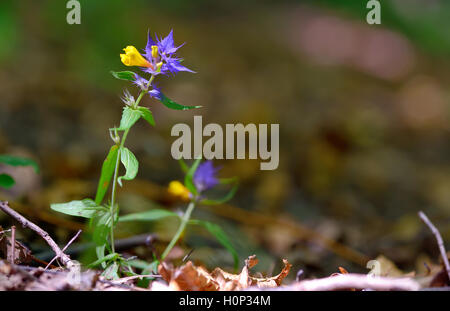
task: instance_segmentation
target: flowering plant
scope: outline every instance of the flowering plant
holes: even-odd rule
[[[76,200],[65,203],[52,204],[51,208],[56,211],[70,215],[88,218],[92,232],[92,239],[96,246],[97,260],[90,264],[91,268],[100,264],[105,269],[104,275],[109,278],[118,278],[122,267],[126,268],[126,274],[135,274],[132,268],[133,262],[123,257],[115,251],[114,238],[114,228],[118,221],[154,220],[175,215],[181,219],[181,225],[159,260],[164,260],[172,248],[176,244],[188,223],[201,225],[217,237],[220,243],[230,250],[237,266],[237,255],[223,231],[217,226],[211,223],[197,220],[189,220],[196,203],[213,204],[224,202],[233,196],[237,186],[237,182],[224,199],[217,201],[205,199],[204,192],[220,183],[236,182],[236,179],[220,180],[216,177],[217,171],[210,162],[200,163],[200,158],[190,168],[181,160],[182,167],[186,172],[185,183],[175,182],[170,183],[168,190],[174,195],[190,202],[186,212],[181,216],[168,210],[156,209],[140,213],[131,214],[119,217],[119,208],[116,197],[117,185],[123,187],[123,180],[133,180],[138,173],[139,163],[135,156],[125,145],[126,140],[131,128],[138,120],[143,119],[151,125],[155,126],[153,115],[150,109],[139,104],[146,94],[159,101],[168,108],[176,110],[185,110],[198,108],[201,106],[185,106],[172,101],[162,93],[160,88],[155,86],[154,81],[159,75],[174,75],[181,71],[194,72],[182,65],[182,59],[175,54],[181,46],[175,46],[172,31],[164,38],[152,37],[148,33],[148,41],[142,55],[134,46],[127,46],[119,57],[124,65],[139,67],[143,74],[142,76],[132,71],[111,72],[114,77],[131,82],[140,90],[137,99],[126,89],[122,98],[124,105],[120,126],[109,129],[109,135],[114,143],[103,163],[95,199]],[[125,167],[125,175],[119,176],[120,162]],[[111,188],[110,199],[105,202],[105,196]],[[150,267],[154,267],[160,262],[156,259]]]

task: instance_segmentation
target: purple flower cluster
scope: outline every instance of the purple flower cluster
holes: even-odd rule
[[[143,68],[142,70],[153,75],[163,74],[168,75],[168,73],[176,74],[181,71],[191,72],[194,73],[193,71],[182,65],[181,66],[182,59],[175,56],[177,50],[185,44],[179,46],[175,46],[173,35],[173,30],[171,30],[169,34],[164,38],[158,38],[155,33],[155,41],[152,37],[149,31],[148,36],[148,41],[145,50],[144,58],[145,57],[153,67]],[[156,53],[154,51],[154,47],[158,47]],[[158,70],[158,64],[162,62],[162,64]]]
[[[184,60],[175,55],[178,49],[184,45],[176,46],[175,45],[173,37],[173,30],[171,30],[169,34],[164,38],[159,38],[155,33],[155,41],[148,31],[148,41],[145,49],[144,50],[144,58],[149,62],[150,66],[148,67],[141,67],[141,70],[154,76],[161,74],[166,75],[170,73],[174,75],[181,71],[195,73],[195,72],[180,64]],[[132,82],[143,91],[147,91],[150,96],[162,101],[162,95],[160,90],[161,89],[153,85],[152,89],[148,90],[150,81],[142,77],[135,73],[136,80]]]
[[[217,177],[217,174],[220,168],[214,168],[212,161],[206,161],[199,165],[193,177],[193,179],[196,189],[200,192],[205,191],[217,185],[219,181]]]

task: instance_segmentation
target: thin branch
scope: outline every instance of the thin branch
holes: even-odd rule
[[[82,230],[78,230],[78,231],[74,237],[70,240],[62,250],[63,253],[73,242],[77,237],[81,234]],[[51,265],[54,261],[55,260],[59,257],[57,256],[55,256],[46,266],[44,269],[45,270],[47,270],[48,267],[51,266]]]
[[[64,265],[69,268],[74,265],[70,257],[65,254],[59,247],[54,240],[50,237],[48,233],[35,224],[31,222],[15,211],[9,207],[8,202],[4,201],[0,201],[0,209],[4,212],[10,216],[14,218],[20,223],[21,223],[23,227],[27,227],[33,230],[45,240],[53,250]]]
[[[450,266],[449,261],[447,255],[442,237],[439,231],[438,230],[429,219],[422,211],[419,211],[418,215],[422,220],[430,229],[434,235],[437,241],[438,246],[444,265],[446,271],[447,273],[449,283],[450,281]]]
[[[398,278],[378,277],[374,277],[363,274],[344,274],[335,276],[319,279],[301,281],[293,285],[286,287],[290,290],[311,291],[327,291],[351,289],[368,289],[384,291],[395,290],[399,290],[414,291],[419,290],[420,286],[417,282],[410,278]]]
[[[16,263],[15,262],[15,241],[16,243],[15,234],[16,228],[15,226],[11,226],[11,241],[10,239],[11,244],[11,248],[8,254],[8,261],[12,264]]]

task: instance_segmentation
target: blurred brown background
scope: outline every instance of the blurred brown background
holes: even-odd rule
[[[81,25],[67,25],[65,1],[21,1],[3,0],[0,4],[0,152],[28,156],[38,161],[42,172],[36,176],[27,167],[11,171],[18,183],[12,190],[0,192],[0,196],[14,202],[16,208],[46,228],[64,244],[82,222],[51,211],[48,204],[94,196],[101,164],[111,143],[107,129],[119,123],[122,104],[119,97],[125,87],[136,93],[136,88],[111,77],[109,70],[128,70],[120,63],[119,54],[126,45],[145,46],[147,29],[165,36],[173,27],[176,44],[187,43],[179,52],[187,66],[198,73],[180,73],[175,77],[158,79],[158,84],[169,97],[184,105],[203,105],[201,110],[183,112],[170,110],[148,97],[144,102],[154,112],[157,128],[151,128],[143,122],[132,129],[127,143],[141,161],[137,181],[126,183],[119,196],[122,213],[148,209],[156,201],[173,210],[184,206],[165,200],[165,187],[170,180],[183,178],[177,162],[170,157],[171,127],[178,122],[193,123],[193,115],[202,114],[204,123],[280,123],[280,165],[276,171],[259,171],[259,160],[221,160],[221,176],[239,176],[242,186],[228,206],[196,210],[195,217],[218,222],[230,236],[242,259],[254,253],[260,258],[259,271],[270,271],[284,258],[311,275],[322,275],[336,271],[338,264],[354,272],[368,272],[363,263],[382,254],[407,271],[416,269],[426,257],[437,259],[436,246],[432,236],[420,222],[416,211],[423,209],[440,229],[446,242],[450,241],[450,135],[449,131],[450,33],[450,2],[443,0],[382,1],[382,25],[366,24],[366,1],[258,1],[254,0],[192,1],[93,1],[81,0]],[[188,231],[185,251],[196,248],[190,257],[210,267],[232,265],[232,257],[204,232]],[[170,238],[175,224],[161,222],[118,227],[119,238],[145,232],[157,232],[163,242]],[[22,238],[36,250],[46,249],[32,233],[22,231]],[[6,228],[11,220],[0,214],[0,223]]]

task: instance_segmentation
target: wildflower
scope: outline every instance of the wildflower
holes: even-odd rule
[[[128,46],[122,50],[126,51],[125,52],[125,54],[120,54],[121,59],[122,63],[128,66],[150,67],[152,67],[152,64],[142,56],[134,46]]]
[[[217,175],[219,168],[215,168],[212,163],[212,161],[207,161],[199,165],[193,177],[193,180],[197,190],[200,192],[207,190],[217,185],[219,182]]]
[[[181,182],[177,181],[171,181],[169,184],[168,188],[168,192],[174,196],[178,197],[185,201],[189,201],[191,195],[189,191]]]
[[[148,41],[146,46],[144,55],[149,62],[155,67],[149,68],[142,69],[146,72],[153,74],[166,74],[170,73],[175,74],[181,71],[194,72],[180,64],[183,59],[175,57],[175,52],[185,44],[183,44],[177,47],[174,43],[173,35],[173,31],[172,29],[168,36],[162,39],[155,36],[155,41],[148,32]]]

